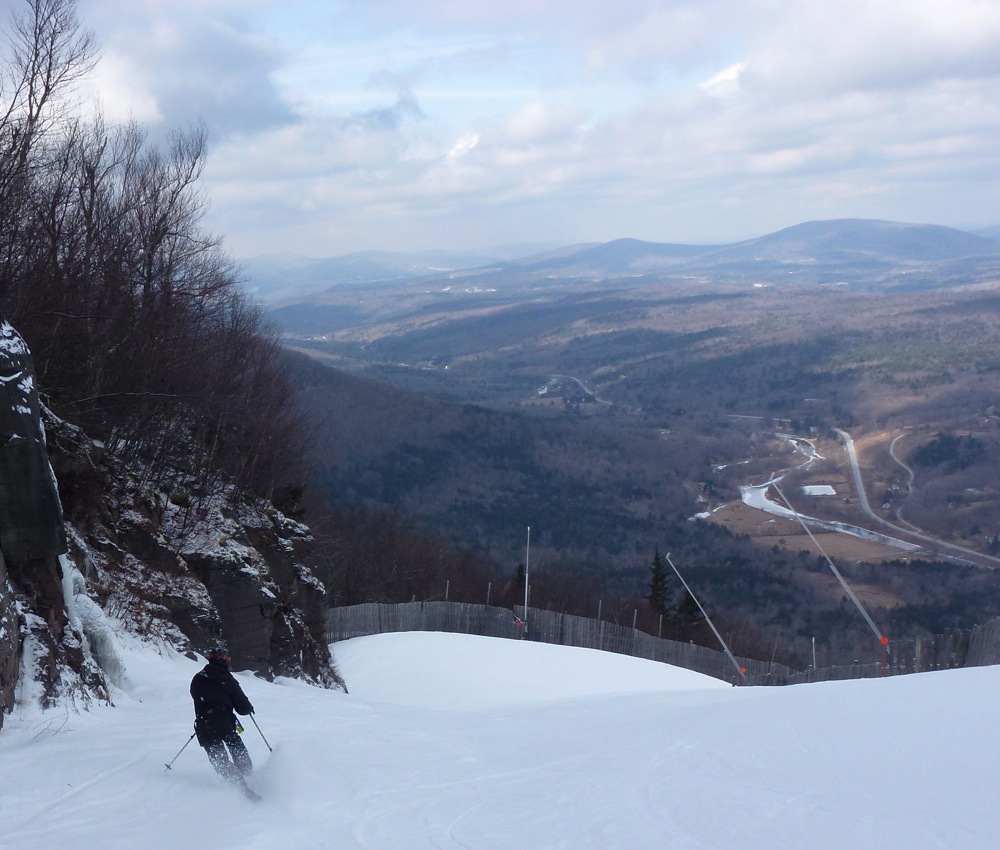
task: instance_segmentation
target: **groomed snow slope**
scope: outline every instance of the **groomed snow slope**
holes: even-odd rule
[[[996,846],[1000,829],[994,774],[1000,759],[1000,668],[969,669],[896,678],[778,688],[738,689],[665,665],[587,650],[455,635],[412,633],[361,638],[335,645],[335,656],[352,693],[327,692],[288,680],[272,683],[239,675],[273,754],[250,722],[244,737],[259,768],[254,783],[265,799],[254,805],[220,782],[194,741],[167,772],[164,768],[192,732],[188,682],[201,663],[123,645],[129,675],[115,706],[82,713],[17,709],[0,733],[0,758],[5,780],[0,800],[0,847],[21,850],[115,850],[331,848],[435,849],[650,848],[984,848]]]

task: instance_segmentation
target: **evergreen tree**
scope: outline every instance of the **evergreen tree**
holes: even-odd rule
[[[654,613],[669,618],[670,614],[670,599],[671,595],[670,578],[667,567],[658,549],[655,549],[650,569],[650,592],[646,597],[649,601],[650,607]]]
[[[689,627],[701,622],[704,616],[696,601],[690,592],[686,588],[683,597],[676,609],[675,616],[677,624],[684,627]]]

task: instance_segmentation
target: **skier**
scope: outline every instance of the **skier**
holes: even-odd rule
[[[235,715],[251,715],[255,710],[230,671],[230,657],[224,647],[209,651],[207,665],[193,677],[190,688],[195,710],[195,731],[200,745],[204,748],[213,767],[224,779],[240,787],[248,797],[257,798],[246,784],[246,778],[252,774],[253,766],[248,752],[239,735],[242,729]]]

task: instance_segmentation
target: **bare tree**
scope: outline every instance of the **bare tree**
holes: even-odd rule
[[[239,269],[222,250],[221,240],[205,232],[201,224],[207,201],[198,184],[206,158],[206,132],[199,126],[172,133],[164,150],[150,144],[143,129],[134,124],[110,128],[100,116],[86,122],[74,114],[69,98],[77,81],[90,70],[95,55],[92,37],[77,24],[74,0],[24,0],[23,10],[11,20],[9,60],[0,67],[0,311],[17,326],[35,354],[40,382],[55,409],[105,439],[124,460],[143,460],[154,479],[189,478],[204,486],[229,478],[262,495],[298,466],[293,457],[301,445],[291,392],[276,340],[240,286]]]
[[[12,14],[10,30],[10,58],[0,77],[0,194],[9,190],[29,164],[36,143],[62,115],[55,106],[57,101],[70,93],[75,83],[92,70],[96,55],[93,38],[89,32],[82,29],[77,19],[75,0],[25,0],[20,12]]]

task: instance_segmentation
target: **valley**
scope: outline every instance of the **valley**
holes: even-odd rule
[[[789,468],[793,450],[775,434],[793,433],[813,440],[822,459],[790,475],[782,489],[804,515],[865,527],[915,544],[912,550],[841,534],[816,533],[816,539],[869,593],[892,628],[931,632],[975,623],[1000,613],[1000,586],[992,568],[998,542],[1000,434],[994,408],[1000,398],[1000,280],[995,257],[979,242],[980,258],[949,256],[954,237],[929,246],[925,230],[911,232],[919,257],[877,250],[880,227],[851,244],[835,227],[798,232],[788,257],[765,239],[766,260],[740,260],[734,250],[714,249],[711,267],[681,251],[644,251],[643,243],[587,248],[580,254],[414,279],[336,285],[304,301],[273,307],[288,347],[309,358],[299,369],[321,431],[314,482],[338,499],[399,507],[512,572],[527,525],[537,541],[537,569],[589,577],[595,595],[622,599],[622,611],[645,592],[653,549],[674,551],[709,604],[784,644],[793,655],[818,632],[836,653],[857,654],[856,640],[836,636],[850,617],[802,528],[743,506],[739,488]],[[975,464],[912,462],[942,435],[960,435],[978,446]],[[851,434],[871,511],[863,511],[842,433]],[[800,488],[816,483],[832,486],[837,496],[805,496]],[[761,257],[761,244],[743,250]]]

